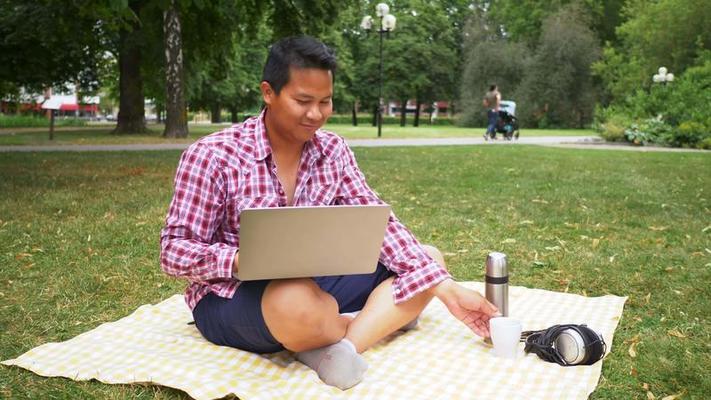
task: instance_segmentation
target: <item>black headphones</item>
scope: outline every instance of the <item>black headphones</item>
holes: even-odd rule
[[[547,329],[536,331],[526,331],[521,334],[521,341],[525,342],[524,352],[537,354],[543,360],[557,363],[562,366],[585,365],[592,365],[602,358],[606,351],[606,343],[601,335],[585,325],[565,324],[553,326]]]

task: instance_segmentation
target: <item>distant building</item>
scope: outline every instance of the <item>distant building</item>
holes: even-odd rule
[[[10,99],[3,99],[0,103],[0,112],[7,113],[14,111],[16,108],[19,113],[26,113],[30,112],[38,114],[44,114],[50,112],[42,109],[42,104],[51,105],[49,108],[57,110],[57,116],[66,116],[92,118],[96,118],[99,111],[99,106],[100,98],[97,96],[85,96],[79,102],[73,86],[70,85],[70,89],[67,93],[53,94],[51,89],[46,89],[43,95],[21,93],[19,101],[10,101]]]
[[[420,105],[420,114],[422,115],[426,113],[428,114],[431,112],[433,116],[442,115],[450,115],[450,104],[446,101],[437,101],[433,103],[424,103]],[[390,101],[385,111],[388,116],[396,116],[400,115],[401,103],[394,101]],[[406,104],[406,114],[415,114],[416,106],[416,100],[408,100]]]

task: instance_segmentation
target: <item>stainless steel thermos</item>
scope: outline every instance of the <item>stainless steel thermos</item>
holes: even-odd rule
[[[508,275],[507,258],[505,254],[498,252],[492,252],[487,257],[486,262],[485,291],[487,300],[496,306],[503,316],[508,317]]]

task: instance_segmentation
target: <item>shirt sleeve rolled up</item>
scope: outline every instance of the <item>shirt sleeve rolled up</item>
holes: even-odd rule
[[[226,190],[225,181],[216,159],[208,148],[200,144],[195,144],[188,148],[181,157],[174,183],[174,193],[166,219],[166,223],[161,232],[161,267],[165,273],[173,276],[186,278],[192,282],[209,284],[213,282],[232,278],[232,267],[237,247],[213,240],[216,230],[224,219]]]

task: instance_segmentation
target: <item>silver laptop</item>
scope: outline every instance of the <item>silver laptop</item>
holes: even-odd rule
[[[366,205],[362,206],[330,206],[245,209],[240,213],[240,237],[239,260],[237,278],[243,281],[373,273],[376,268],[391,207],[387,205]]]

